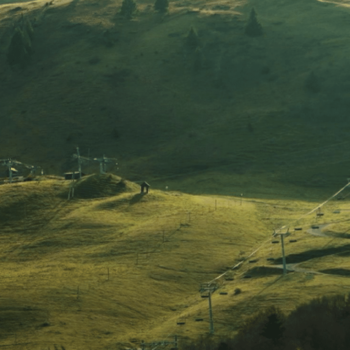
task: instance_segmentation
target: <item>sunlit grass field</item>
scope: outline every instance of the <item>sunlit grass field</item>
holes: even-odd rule
[[[121,179],[112,175],[93,175],[76,182],[74,199],[68,200],[70,181],[40,177],[38,181],[0,186],[2,232],[0,253],[2,290],[0,300],[0,344],[22,349],[63,347],[67,349],[113,349],[139,347],[141,341],[173,340],[173,335],[179,335],[179,341],[209,333],[208,299],[201,299],[200,284],[215,280],[218,288],[212,295],[215,337],[233,335],[246,317],[269,305],[276,305],[286,312],[293,310],[297,305],[318,296],[347,292],[350,284],[347,274],[346,251],[350,249],[347,238],[319,237],[307,232],[316,221],[320,224],[338,221],[344,225],[349,218],[348,202],[333,200],[322,208],[324,217],[316,219],[315,212],[298,221],[296,220],[318,205],[318,201],[241,198],[229,196],[188,195],[180,192],[152,190],[147,194],[141,196],[138,185],[124,180],[123,191],[113,193]],[[287,263],[298,263],[302,271],[289,271],[286,276],[282,276],[281,244],[272,244],[272,232],[287,223],[292,234],[284,240]],[[294,231],[294,227],[303,227],[302,231]],[[241,289],[241,294],[234,294],[237,288]],[[242,265],[232,270],[242,260]],[[332,213],[339,208],[340,214]]]

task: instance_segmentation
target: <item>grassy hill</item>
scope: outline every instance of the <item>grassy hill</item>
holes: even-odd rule
[[[179,341],[195,338],[209,331],[208,301],[201,298],[200,285],[215,279],[219,288],[212,296],[215,337],[234,334],[245,319],[261,308],[275,304],[288,313],[299,304],[317,296],[346,292],[349,287],[347,255],[349,250],[346,223],[349,219],[347,200],[329,202],[323,209],[324,216],[316,220],[318,224],[333,223],[321,231],[309,229],[316,219],[313,214],[297,220],[318,202],[302,200],[249,199],[226,196],[187,195],[179,192],[152,190],[148,195],[141,195],[136,185],[112,175],[93,175],[75,184],[75,198],[67,200],[70,181],[42,177],[30,182],[0,186],[1,249],[0,253],[2,289],[0,301],[0,345],[7,345],[22,349],[44,348],[87,349],[119,349],[140,346],[140,341],[172,340],[174,335],[179,335]],[[280,244],[272,244],[271,231],[287,223],[293,235],[285,240],[285,249],[290,272],[282,277]],[[295,226],[303,227],[302,231],[292,231]],[[333,237],[336,231],[344,236]],[[237,269],[230,268],[242,261]],[[242,289],[240,294],[234,293],[237,288]],[[334,214],[335,209],[340,209],[340,214]]]
[[[83,156],[118,158],[118,165],[109,166],[109,171],[119,175],[90,175],[75,184],[75,197],[67,200],[71,182],[55,177],[36,177],[36,181],[0,185],[1,248],[0,345],[21,349],[120,349],[140,347],[140,340],[148,341],[195,338],[209,331],[208,301],[200,296],[199,285],[216,279],[219,289],[212,295],[215,337],[234,334],[245,319],[261,308],[276,304],[286,313],[314,297],[344,292],[350,287],[348,261],[348,189],[342,193],[342,201],[332,200],[322,210],[325,215],[316,220],[315,213],[301,217],[346,183],[348,154],[348,42],[349,10],[345,2],[251,0],[228,3],[224,1],[172,1],[167,15],[155,13],[150,1],[138,1],[138,11],[130,21],[120,16],[121,1],[102,0],[13,2],[0,0],[0,111],[2,144],[0,158],[11,157],[27,163],[42,166],[45,174],[57,175],[78,168],[71,156],[78,145]],[[34,26],[33,51],[30,64],[24,69],[9,66],[6,58],[9,42],[23,14]],[[286,224],[293,233],[285,242],[289,274],[282,276],[281,244],[270,237],[273,230]],[[252,6],[256,10],[265,35],[253,38],[243,33]],[[197,32],[200,44],[197,53],[185,46],[186,37],[192,25]],[[142,196],[135,182],[145,180],[152,184],[150,193]],[[83,172],[96,173],[97,166],[83,164]],[[203,65],[198,69],[198,54]],[[310,228],[318,222],[320,229]],[[299,225],[303,230],[293,231]]]
[[[215,191],[228,190],[233,181],[255,175],[271,184],[279,182],[305,186],[340,186],[349,173],[346,167],[349,124],[347,120],[349,86],[347,72],[348,43],[347,32],[349,10],[343,2],[295,1],[243,1],[231,3],[202,1],[198,2],[170,1],[169,13],[164,15],[154,12],[151,1],[138,2],[138,11],[132,20],[119,16],[121,1],[55,1],[50,5],[44,1],[13,3],[2,1],[0,7],[1,53],[0,57],[2,138],[2,157],[11,157],[43,167],[46,173],[58,174],[77,167],[70,157],[78,144],[83,155],[118,157],[119,165],[109,169],[132,180],[154,179],[181,174],[208,174],[223,183]],[[33,52],[30,65],[24,70],[10,67],[6,60],[7,49],[16,24],[22,15],[32,21],[34,27]],[[252,6],[256,10],[265,35],[259,37],[249,37],[243,33]],[[202,69],[195,70],[196,54],[184,44],[191,25],[198,33]],[[183,178],[176,178],[176,189],[184,190]],[[201,192],[208,186],[197,184]],[[90,166],[85,170],[93,171],[94,167]]]

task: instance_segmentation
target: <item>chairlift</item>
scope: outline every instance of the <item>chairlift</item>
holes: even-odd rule
[[[183,325],[187,322],[181,321],[176,323],[178,324],[176,325]]]
[[[209,298],[209,295],[201,295],[201,298]]]
[[[203,321],[203,318],[196,318],[195,320],[196,322],[200,322]]]
[[[268,261],[274,261],[276,259],[270,257],[270,258],[265,259]]]
[[[227,295],[229,293],[225,292],[221,292],[218,294],[223,295]]]
[[[324,212],[323,214],[320,206],[318,209],[317,207],[316,216],[316,217],[320,217],[324,215]]]
[[[293,229],[296,231],[300,231],[304,229],[301,227],[297,227]]]
[[[319,229],[319,226],[317,225],[312,225],[311,228],[314,229]]]
[[[249,275],[244,275],[243,278],[251,278],[253,276]]]
[[[248,263],[254,263],[258,261],[258,259],[253,259],[248,261],[250,262]]]
[[[274,240],[273,242],[272,240],[272,244],[280,243],[279,242],[278,240]]]
[[[332,212],[335,214],[339,214],[341,212],[340,209],[337,209]]]
[[[231,277],[226,277],[225,280],[228,281],[232,281],[235,279]]]
[[[297,240],[296,239],[292,239],[288,241],[291,243],[297,242]]]

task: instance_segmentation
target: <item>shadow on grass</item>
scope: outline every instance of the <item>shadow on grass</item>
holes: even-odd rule
[[[303,262],[311,259],[316,258],[322,257],[330,255],[337,254],[340,256],[350,256],[350,244],[345,245],[337,247],[333,247],[321,249],[316,249],[308,250],[304,252],[297,254],[291,254],[286,256],[286,260],[288,264],[297,263]],[[284,263],[282,261],[282,257],[278,258],[273,261],[274,266],[275,265]]]
[[[21,303],[17,300],[7,300],[5,306],[0,306],[0,324],[1,330],[0,339],[13,338],[13,333],[22,331],[26,329],[31,329],[34,327],[38,329],[44,327],[48,325],[47,320],[48,315],[47,310],[37,308],[23,305],[19,306],[17,305]]]
[[[341,233],[329,232],[325,232],[326,235],[332,237],[346,239],[350,239],[350,234],[348,233]]]
[[[280,268],[270,267],[262,266],[258,266],[248,270],[245,274],[245,276],[248,275],[252,277],[252,278],[265,277],[277,275],[281,275],[282,271]]]
[[[336,268],[334,269],[328,269],[320,270],[320,272],[327,274],[337,275],[344,276],[349,276],[350,278],[350,270],[341,268]]]
[[[130,203],[132,205],[137,203],[147,194],[145,193],[140,193],[136,194],[131,198]]]

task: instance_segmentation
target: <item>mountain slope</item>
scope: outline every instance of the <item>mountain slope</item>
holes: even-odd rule
[[[314,1],[268,1],[231,3],[219,2],[172,2],[168,16],[153,12],[152,2],[144,1],[138,4],[139,11],[131,21],[122,18],[118,13],[121,3],[113,1],[58,1],[45,7],[45,2],[21,3],[21,9],[15,11],[17,4],[1,6],[1,83],[2,157],[11,157],[42,166],[46,172],[59,174],[76,167],[70,157],[78,144],[83,155],[118,157],[119,169],[109,168],[128,178],[140,180],[186,173],[215,171],[215,179],[219,181],[228,173],[234,176],[258,174],[267,180],[289,182],[304,186],[339,186],[349,174],[346,168],[349,125],[347,119],[348,100],[347,63],[348,40],[346,36],[348,8],[338,4]],[[23,14],[34,23],[33,53],[30,65],[23,71],[10,68],[6,61],[7,47],[15,25]],[[264,36],[253,38],[244,35],[244,27],[251,7],[255,7],[264,30]],[[185,47],[185,39],[191,25],[197,29],[200,44],[202,67],[199,71],[194,68],[195,53]],[[183,189],[181,177],[176,184],[178,189]],[[93,171],[94,166],[88,166],[87,171]]]

